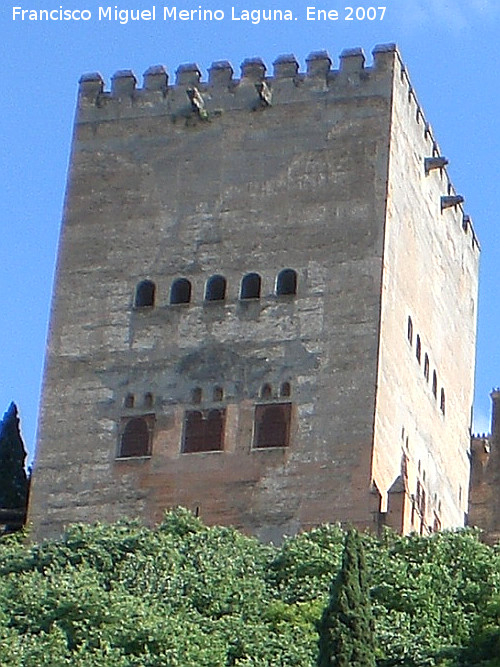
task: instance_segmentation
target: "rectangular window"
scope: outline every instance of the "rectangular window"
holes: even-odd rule
[[[254,448],[288,447],[289,445],[292,403],[270,403],[264,404],[256,405],[255,410],[254,441]]]
[[[184,430],[182,448],[182,453],[194,453],[199,452],[222,451],[224,447],[225,409],[214,409],[206,411],[196,410],[185,411]]]

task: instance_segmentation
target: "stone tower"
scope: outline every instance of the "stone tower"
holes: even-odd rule
[[[475,435],[471,440],[471,471],[468,524],[478,527],[484,531],[484,540],[492,544],[500,542],[500,399],[500,388],[496,388],[491,392],[492,406],[492,413],[491,434]]]
[[[37,537],[57,534],[67,522],[137,516],[149,524],[160,521],[165,508],[184,504],[210,523],[232,524],[263,539],[277,539],[323,522],[344,521],[374,529],[385,523],[403,532],[463,525],[469,479],[469,433],[474,374],[479,246],[470,220],[447,175],[446,161],[421,110],[395,45],[376,46],[370,68],[360,48],[343,51],[337,70],[326,52],[311,53],[304,74],[293,56],[278,57],[270,78],[261,59],[244,60],[238,81],[229,62],[214,62],[204,83],[197,65],[181,65],[172,86],[163,67],[148,68],[140,89],[131,70],[117,72],[107,93],[98,73],[81,78],[50,327],[36,464],[31,495],[31,517]]]

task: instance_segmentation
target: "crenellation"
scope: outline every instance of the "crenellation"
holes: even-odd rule
[[[340,55],[340,72],[350,73],[359,72],[364,69],[366,60],[364,52],[361,48],[352,48],[348,49],[344,49]]]
[[[95,104],[96,99],[104,91],[104,81],[100,73],[95,72],[82,75],[79,80],[79,96],[92,100]]]
[[[427,155],[431,154],[435,143],[432,127],[431,126],[424,117],[424,143],[426,144],[426,148],[425,152]]]
[[[472,219],[470,215],[464,213],[462,221],[462,226],[465,227],[466,234],[470,229],[471,235],[472,250],[476,251],[480,253],[481,247],[478,237],[476,235]]]
[[[462,219],[462,227],[465,233],[467,233],[470,227],[471,228],[472,228],[471,219],[469,215],[464,213]]]
[[[307,76],[313,78],[324,78],[326,81],[332,65],[332,60],[326,50],[312,52],[306,57]]]
[[[492,389],[490,396],[492,402],[491,417],[491,427],[489,433],[476,434],[471,436],[470,450],[471,464],[471,477],[469,491],[469,525],[479,527],[483,532],[482,539],[491,544],[500,542],[500,498],[498,491],[500,484],[500,389]]]
[[[136,88],[137,80],[132,70],[119,70],[112,76],[111,83],[111,90],[113,96],[122,97],[132,96],[134,93]]]
[[[285,54],[277,57],[273,63],[273,74],[276,79],[282,78],[284,79],[297,77],[299,70],[299,63],[293,54]]]
[[[410,91],[408,95],[408,102],[411,107],[415,106],[414,117],[415,121],[419,124],[419,119],[421,112],[420,106],[414,89],[410,86]]]
[[[196,87],[202,95],[206,91],[211,90],[206,102],[207,108],[220,111],[235,109],[254,109],[262,100],[261,89],[253,92],[247,85],[265,82],[268,89],[273,91],[273,104],[286,104],[313,100],[318,91],[337,96],[346,95],[374,95],[382,84],[385,74],[383,67],[365,68],[364,57],[360,49],[350,49],[342,53],[340,70],[331,70],[332,61],[326,51],[312,52],[307,59],[307,73],[300,73],[297,59],[291,54],[280,56],[274,61],[274,77],[266,77],[266,67],[261,58],[246,59],[242,64],[242,79],[233,79],[233,68],[228,61],[216,61],[209,70],[208,82],[202,82],[200,70],[196,64],[183,64],[177,69],[175,84],[170,86],[168,75],[163,66],[154,66],[145,71],[143,89],[136,89],[137,79],[131,70],[122,70],[112,77],[111,92],[105,92],[102,77],[95,74],[83,75],[80,86],[82,103],[79,122],[88,122],[102,118],[104,112],[110,121],[115,113],[120,120],[130,116],[156,115],[164,113],[177,115],[186,111],[185,96],[186,89]],[[349,85],[350,77],[344,80],[338,77],[342,71],[349,73],[357,71],[363,74],[363,85],[353,88]],[[91,109],[95,102],[96,116],[92,118]],[[162,96],[150,96],[152,92],[161,92]],[[392,52],[380,52],[380,58]],[[133,96],[133,105],[129,102]]]
[[[168,74],[162,65],[152,66],[144,72],[143,90],[160,90],[169,94],[177,87],[183,86],[196,87],[201,90],[205,87],[227,87],[238,86],[248,80],[259,82],[264,80],[272,88],[273,80],[286,79],[324,78],[325,82],[336,81],[336,76],[340,71],[351,72],[365,70],[369,73],[373,73],[377,70],[383,71],[382,63],[386,61],[388,56],[394,53],[393,44],[374,48],[374,67],[366,69],[364,52],[360,48],[346,49],[341,53],[339,70],[331,70],[332,60],[326,51],[313,52],[306,58],[307,70],[305,74],[299,73],[299,64],[293,54],[280,55],[273,63],[275,77],[266,77],[266,66],[261,58],[248,58],[241,65],[242,79],[233,81],[233,69],[229,61],[215,61],[209,69],[209,80],[204,84],[199,66],[194,63],[182,64],[178,67],[174,86],[168,86]],[[142,92],[136,89],[137,79],[131,70],[121,70],[112,75],[111,96],[122,98]],[[81,92],[93,96],[104,94],[104,82],[98,72],[82,75],[80,82]],[[282,99],[284,103],[292,100]]]
[[[225,60],[213,62],[209,70],[209,85],[214,87],[227,88],[232,87],[234,70],[230,62]]]
[[[441,211],[453,208],[457,214],[461,219],[461,227],[465,233],[470,228],[472,236],[472,249],[476,251],[480,251],[480,245],[474,230],[472,222],[469,216],[465,216],[462,206],[463,201],[456,193],[448,172],[446,168],[449,162],[446,158],[442,157],[440,147],[434,136],[431,124],[426,119],[415,92],[410,82],[407,68],[401,62],[401,82],[408,87],[408,104],[416,104],[415,119],[418,124],[423,123],[423,139],[429,146],[429,151],[433,156],[424,158],[424,172],[427,177],[433,170],[439,169],[440,176],[446,178],[447,188],[447,194],[440,197],[440,201]],[[464,223],[464,215],[468,220]]]
[[[196,63],[179,65],[173,83],[161,64],[147,69],[140,90],[130,69],[115,73],[109,93],[97,72],[82,78],[51,330],[32,505],[35,524],[47,535],[46,516],[54,531],[78,515],[67,495],[69,486],[82,491],[79,501],[93,519],[134,515],[153,523],[168,505],[195,503],[208,523],[231,521],[260,536],[306,529],[324,521],[354,521],[361,527],[375,529],[386,510],[390,489],[403,492],[389,508],[398,529],[428,531],[463,524],[463,506],[456,491],[469,479],[463,447],[467,440],[474,346],[477,257],[450,233],[456,225],[472,226],[460,203],[441,216],[439,206],[449,180],[441,155],[394,44],[375,46],[370,67],[361,48],[343,50],[336,70],[326,50],[310,53],[303,73],[293,53],[276,57],[270,77],[260,57],[244,60],[238,80],[229,61],[214,61],[205,81]],[[92,499],[67,463],[85,458],[88,479],[108,484],[101,495]],[[408,480],[403,479],[401,424],[412,441],[407,454]],[[236,490],[244,477],[252,482],[250,497]],[[413,522],[411,503],[419,493],[420,503]],[[416,331],[408,339],[407,322],[410,315]]]
[[[151,66],[144,72],[143,77],[144,82],[143,86],[145,90],[166,92],[168,88],[168,74],[163,65],[158,65],[156,66]]]
[[[82,110],[84,109],[92,114],[95,110],[99,108],[99,100],[104,94],[104,79],[98,72],[83,74],[79,81],[78,98],[78,107],[79,115],[82,116]]]
[[[242,80],[248,79],[254,82],[260,82],[264,80],[267,69],[262,59],[258,57],[253,58],[249,58],[244,60],[241,65],[241,76]]]
[[[199,87],[201,80],[201,71],[196,63],[180,64],[176,71],[176,86],[192,86]]]
[[[373,60],[374,64],[374,68],[380,71],[390,71],[393,66],[395,56],[400,65],[401,72],[406,69],[403,63],[396,44],[394,43],[388,43],[386,44],[379,44],[374,47],[372,51]]]

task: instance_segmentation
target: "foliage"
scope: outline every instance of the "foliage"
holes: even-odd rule
[[[471,641],[468,649],[464,652],[462,657],[463,665],[479,666],[486,667],[500,667],[500,595],[495,595],[485,607],[482,614],[478,617],[478,621],[471,637]]]
[[[281,548],[264,545],[229,528],[207,527],[183,509],[168,513],[163,523],[152,531],[135,522],[72,526],[61,540],[26,546],[19,536],[0,539],[0,662],[1,666],[144,667],[314,666],[318,659],[318,624],[329,599],[329,586],[341,569],[345,534],[336,526],[325,526],[286,541]],[[377,666],[500,667],[500,552],[480,543],[475,533],[465,531],[424,537],[401,537],[388,533],[380,539],[367,535],[355,538],[363,542],[366,564],[357,567],[366,574],[366,584],[359,586],[365,605],[369,588],[374,621]],[[368,607],[359,606],[364,626],[365,641],[369,643]],[[348,569],[345,555],[343,570]]]
[[[27,503],[28,481],[24,465],[26,457],[26,451],[20,433],[18,412],[15,404],[11,403],[0,424],[0,509],[24,509]]]
[[[375,649],[370,597],[366,581],[365,563],[363,546],[357,532],[352,529],[346,535],[341,567],[332,585],[329,600],[324,610],[319,626],[319,646],[318,667],[375,667],[374,649]]]
[[[327,595],[332,578],[340,567],[344,543],[344,533],[339,526],[324,525],[290,539],[285,542],[271,563],[268,578],[272,586],[278,590],[281,598],[290,604],[321,599]]]
[[[452,533],[438,533],[428,538],[413,535],[402,537],[387,533],[383,540],[384,548],[374,539],[370,540],[371,546],[367,551],[368,568],[371,573],[371,592],[379,642],[377,664],[383,667],[395,665],[448,665],[457,660],[462,648],[470,641],[479,618],[483,615],[485,606],[500,590],[500,561],[496,552],[479,541],[476,533],[471,530]]]

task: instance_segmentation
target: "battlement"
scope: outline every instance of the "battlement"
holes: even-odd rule
[[[367,68],[365,56],[361,48],[347,49],[340,54],[338,69],[333,69],[333,60],[326,51],[312,52],[306,59],[306,72],[300,72],[299,63],[293,54],[279,55],[273,63],[273,76],[267,75],[267,66],[261,58],[246,58],[241,65],[240,79],[234,78],[234,69],[228,61],[215,61],[208,69],[208,81],[203,81],[202,72],[196,63],[180,64],[175,73],[175,81],[171,85],[168,71],[161,65],[149,67],[143,74],[143,86],[139,89],[137,77],[132,70],[119,70],[111,78],[110,90],[105,90],[105,82],[98,72],[83,74],[80,82],[78,123],[169,114],[173,120],[187,118],[208,121],[225,112],[234,111],[256,111],[279,105],[305,102],[324,97],[382,96],[387,97],[390,93],[394,63],[402,63],[395,44],[376,46],[373,51],[373,65]]]
[[[150,66],[143,74],[143,86],[139,89],[137,76],[130,69],[118,70],[111,78],[111,89],[106,91],[103,77],[97,72],[84,74],[79,81],[77,124],[117,121],[147,117],[166,116],[174,123],[183,122],[191,126],[208,123],[228,112],[261,112],[276,106],[332,100],[340,102],[353,98],[372,98],[391,99],[395,77],[407,90],[408,105],[415,107],[414,122],[421,127],[427,155],[423,167],[427,176],[435,169],[445,178],[446,188],[440,200],[441,213],[452,208],[465,234],[470,232],[472,249],[479,252],[480,248],[470,216],[464,212],[464,198],[456,192],[446,170],[447,160],[443,157],[430,125],[426,120],[396,45],[392,43],[375,46],[372,52],[373,62],[367,67],[365,54],[360,47],[344,49],[339,56],[338,68],[334,68],[334,61],[326,50],[311,52],[306,59],[306,71],[301,73],[299,63],[293,54],[282,54],[273,61],[273,76],[267,76],[268,67],[260,57],[247,58],[242,62],[240,79],[235,78],[233,66],[227,60],[215,61],[208,69],[208,81],[203,81],[201,68],[195,63],[180,64],[175,73],[175,82],[171,85],[169,74],[163,65]]]
[[[273,63],[273,76],[267,76],[267,67],[261,58],[247,58],[241,63],[241,79],[234,78],[234,69],[229,61],[216,61],[208,68],[208,81],[202,81],[202,72],[196,63],[180,64],[175,73],[175,84],[169,85],[170,76],[162,65],[149,67],[143,74],[143,88],[137,88],[138,80],[132,70],[119,70],[111,77],[111,91],[104,91],[104,78],[97,72],[82,75],[80,82],[80,99],[82,108],[94,104],[100,107],[110,101],[119,101],[124,104],[128,101],[140,106],[141,102],[151,105],[155,98],[165,98],[167,106],[177,111],[184,106],[189,109],[185,99],[185,86],[197,87],[200,93],[207,95],[205,102],[209,107],[219,104],[226,108],[259,108],[261,99],[255,84],[266,83],[277,95],[273,102],[279,104],[298,100],[305,91],[324,92],[344,82],[354,86],[361,81],[369,81],[387,73],[391,68],[394,57],[401,61],[395,44],[377,45],[373,51],[373,66],[365,67],[366,58],[361,48],[345,49],[340,55],[338,69],[332,69],[333,62],[327,51],[312,52],[306,59],[306,72],[299,72],[299,63],[293,54],[279,55]],[[183,105],[176,95],[180,88]]]
[[[199,511],[207,522],[236,525],[265,540],[276,540],[326,521],[349,521],[361,528],[377,528],[383,516],[397,530],[422,532],[463,525],[469,479],[470,424],[477,311],[478,247],[460,195],[449,181],[447,163],[424,116],[395,45],[377,46],[369,63],[361,48],[346,49],[335,60],[325,51],[312,52],[301,67],[293,54],[282,54],[270,64],[257,57],[244,59],[239,72],[223,59],[206,68],[190,62],[168,72],[163,66],[148,67],[141,82],[131,69],[118,70],[107,85],[97,72],[81,77],[57,272],[41,413],[39,455],[31,498],[32,519],[40,536],[54,534],[68,521],[141,517],[149,524],[161,519],[164,508],[181,504]]]

